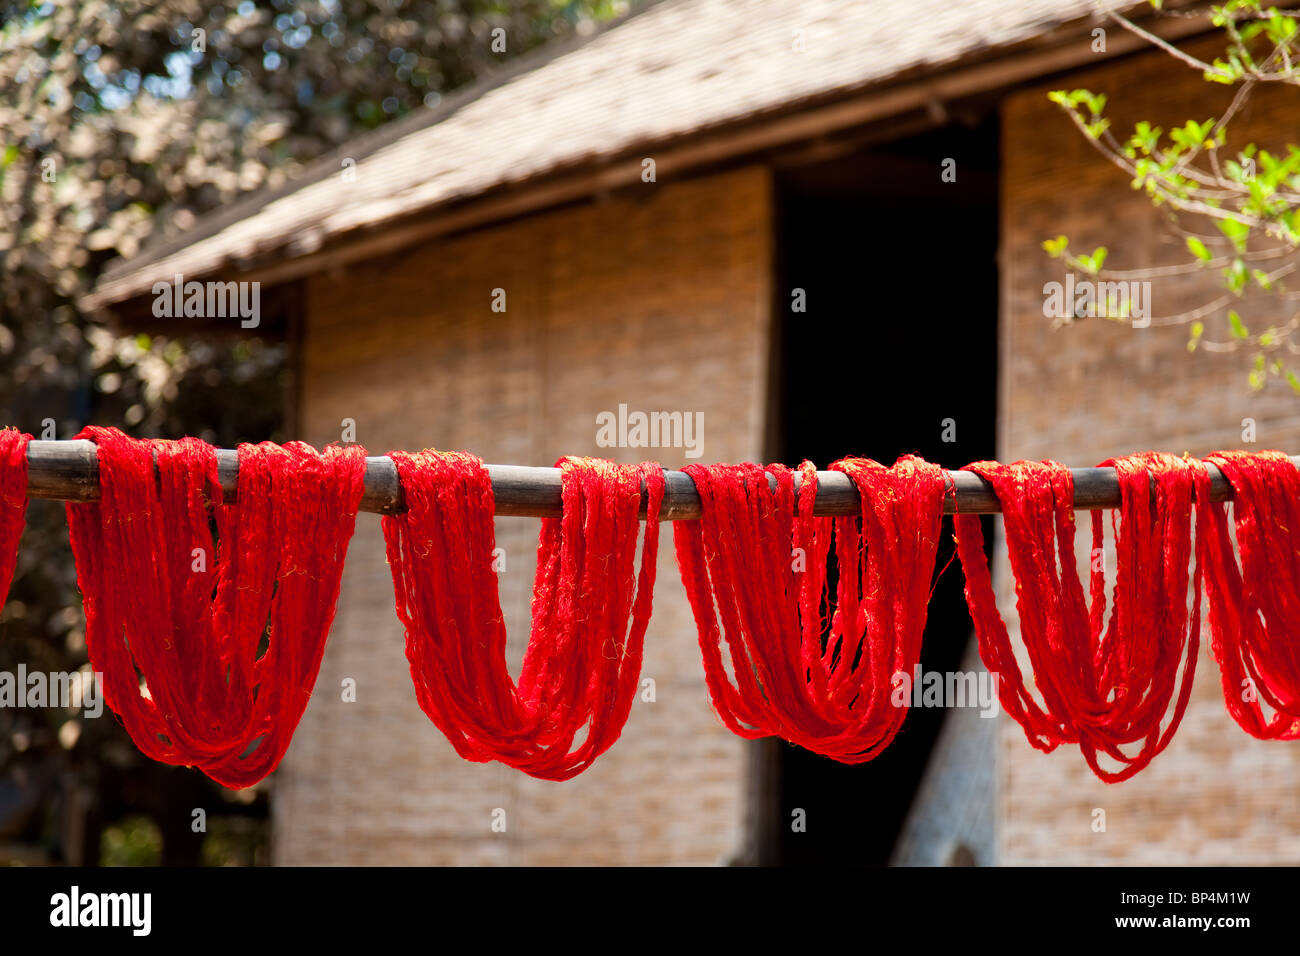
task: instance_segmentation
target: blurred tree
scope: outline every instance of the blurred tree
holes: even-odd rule
[[[1085,89],[1055,90],[1049,93],[1081,133],[1164,213],[1167,227],[1188,253],[1184,263],[1139,269],[1105,269],[1109,249],[1097,246],[1091,254],[1073,251],[1065,234],[1042,241],[1046,253],[1114,290],[1129,282],[1196,283],[1206,273],[1214,276],[1220,290],[1194,308],[1159,316],[1143,315],[1144,326],[1188,326],[1187,351],[1250,355],[1249,387],[1258,392],[1272,385],[1300,393],[1300,313],[1292,305],[1300,295],[1286,283],[1300,267],[1300,146],[1290,142],[1272,152],[1253,141],[1229,149],[1229,124],[1247,115],[1251,96],[1265,85],[1300,86],[1300,12],[1266,5],[1260,0],[1186,4],[1164,15],[1181,18],[1201,14],[1224,33],[1225,54],[1207,63],[1151,33],[1115,9],[1104,8],[1106,17],[1198,72],[1207,83],[1236,89],[1217,117],[1191,118],[1167,131],[1148,120],[1138,121],[1128,137],[1116,136],[1107,112],[1108,96]],[[1094,303],[1077,313],[1073,302],[1056,317],[1056,325],[1067,325],[1091,313],[1124,323],[1131,320],[1128,303],[1122,295],[1116,303]],[[1158,11],[1164,0],[1147,0]]]
[[[0,424],[14,424],[42,438],[48,421],[64,439],[92,420],[163,438],[192,434],[223,445],[283,436],[283,344],[263,338],[121,337],[80,313],[77,305],[110,258],[135,254],[144,241],[183,232],[201,215],[253,189],[281,184],[326,150],[397,117],[438,105],[443,94],[550,39],[583,33],[629,6],[612,0],[329,0],[201,3],[190,0],[97,0],[68,4],[0,1]],[[162,863],[264,858],[247,826],[221,826],[221,839],[208,848],[190,828],[191,808],[265,817],[265,797],[226,793],[194,771],[158,766],[140,756],[111,714],[89,721],[72,711],[0,709],[0,863],[12,859],[95,863],[153,857],[154,830],[140,827],[139,816],[156,821]],[[61,506],[34,501],[10,598],[0,615],[0,669],[73,671],[86,666],[80,602]]]

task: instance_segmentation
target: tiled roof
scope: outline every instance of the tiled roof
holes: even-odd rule
[[[571,49],[466,92],[440,110],[396,124],[338,154],[360,156],[355,182],[340,181],[338,156],[328,158],[288,188],[270,196],[256,195],[201,220],[191,232],[110,267],[90,300],[96,307],[142,294],[160,277],[204,275],[258,257],[296,255],[357,229],[437,207],[559,170],[629,155],[631,151],[772,112],[882,84],[898,74],[937,72],[974,54],[1018,43],[1094,12],[1093,0],[661,0]]]

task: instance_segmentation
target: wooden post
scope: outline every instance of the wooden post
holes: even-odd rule
[[[30,497],[74,501],[91,501],[99,497],[95,445],[87,440],[53,441],[32,440],[28,450],[28,493]],[[561,515],[561,480],[558,468],[488,464],[498,515],[552,517]],[[403,510],[402,496],[395,466],[389,457],[368,457],[361,511],[392,515]],[[1072,468],[1076,510],[1095,510],[1118,507],[1121,498],[1114,468]],[[971,471],[947,471],[955,489],[945,502],[945,513],[995,513],[1001,509],[989,483]],[[860,508],[859,494],[846,474],[819,470],[815,515],[854,515]],[[662,521],[699,519],[701,503],[691,478],[682,471],[667,471]],[[238,475],[237,454],[234,450],[218,449],[218,473],[226,501],[235,499]],[[1213,501],[1230,499],[1231,487],[1216,467],[1209,465]],[[1300,467],[1300,455],[1292,458]]]

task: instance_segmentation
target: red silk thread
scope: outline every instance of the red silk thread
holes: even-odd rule
[[[1261,739],[1300,739],[1300,549],[1300,470],[1281,452],[1224,451],[1208,456],[1233,486],[1233,522],[1211,497],[1205,463],[1152,452],[1102,462],[1118,469],[1122,505],[1111,516],[1118,561],[1108,617],[1105,570],[1093,566],[1086,595],[1075,566],[1072,478],[1056,462],[974,463],[966,467],[991,481],[1002,505],[1027,672],[996,607],[978,516],[956,515],[955,533],[982,659],[999,678],[999,700],[1039,750],[1078,744],[1092,772],[1107,783],[1128,779],[1168,746],[1185,713],[1195,672],[1204,575],[1209,629],[1228,711],[1244,730]],[[341,571],[364,484],[364,451],[357,447],[316,451],[303,443],[240,445],[240,500],[223,505],[214,449],[199,440],[135,441],[115,429],[87,428],[79,437],[97,441],[103,498],[67,507],[93,667],[105,675],[105,696],[143,752],[163,762],[192,765],[229,787],[250,786],[278,765],[310,697],[336,603]],[[564,517],[543,521],[530,641],[519,682],[509,674],[494,570],[493,491],[482,462],[470,455],[393,452],[409,509],[382,522],[419,705],[468,760],[498,760],[545,779],[565,780],[589,766],[622,733],[635,695],[653,590],[664,479],[659,465],[620,466],[592,459],[562,458]],[[675,527],[677,558],[697,624],[709,693],[722,723],[743,737],[777,736],[848,764],[869,761],[894,740],[907,714],[888,693],[898,674],[913,674],[920,655],[945,482],[941,469],[907,455],[890,470],[868,459],[847,459],[830,466],[851,476],[864,502],[860,515],[815,519],[816,469],[778,465],[687,465],[705,506],[703,519]],[[0,429],[0,598],[7,594],[25,521],[29,434]],[[639,576],[634,573],[642,482],[650,498]],[[1104,517],[1092,512],[1093,554],[1104,544]],[[832,553],[840,572],[832,599],[826,569]],[[191,569],[195,547],[211,558],[205,571]]]
[[[25,526],[28,476],[27,451],[31,436],[12,428],[0,429],[0,606],[6,600],[15,570],[18,546]]]
[[[1002,507],[1007,548],[1015,580],[1021,639],[1040,700],[1030,690],[995,600],[978,516],[958,514],[953,523],[966,582],[966,593],[984,663],[998,677],[1000,702],[1035,747],[1048,753],[1061,743],[1078,744],[1092,772],[1110,784],[1135,775],[1168,745],[1184,715],[1193,682],[1199,644],[1202,567],[1198,559],[1192,582],[1194,593],[1190,616],[1187,607],[1188,572],[1191,560],[1193,499],[1209,500],[1209,477],[1202,462],[1151,452],[1102,462],[1117,469],[1122,505],[1111,517],[1117,556],[1112,613],[1106,621],[1105,567],[1098,560],[1104,540],[1103,514],[1092,512],[1093,559],[1087,600],[1076,569],[1074,547],[1073,482],[1069,469],[1055,462],[979,462],[966,466],[992,483]],[[1101,767],[1101,753],[1120,764],[1118,771]],[[1140,751],[1130,756],[1121,747],[1140,741]]]
[[[868,459],[847,458],[830,466],[849,475],[861,493],[861,514],[827,519],[813,516],[817,482],[815,465],[805,460],[800,467],[802,482],[796,497],[792,470],[782,465],[687,465],[704,506],[701,521],[679,522],[673,531],[680,571],[696,621],[708,688],[716,712],[727,728],[748,740],[773,735],[844,763],[865,763],[885,749],[900,730],[909,708],[891,700],[896,675],[912,677],[919,659],[941,522],[946,479],[941,469],[913,456],[904,456],[890,469]],[[827,565],[833,547],[839,571],[834,602],[829,596]]]
[[[303,443],[240,445],[237,501],[223,504],[214,447],[194,438],[171,441],[131,439],[116,429],[89,427],[78,437],[96,441],[101,500],[67,505],[70,533],[85,610],[87,647],[92,667],[104,677],[104,698],[144,754],[163,763],[194,766],[227,788],[250,787],[276,768],[309,701],[337,600],[344,561],[364,485],[364,448],[331,446],[322,453]],[[208,516],[219,530],[214,542]]]
[[[499,761],[540,779],[566,780],[585,770],[620,737],[637,689],[655,578],[664,477],[659,464],[621,465],[592,458],[561,458],[563,516],[542,520],[533,593],[531,634],[517,683],[506,664],[506,633],[494,567],[494,498],[489,473],[476,456],[427,450],[415,455],[392,451],[407,509],[382,521],[399,618],[405,629],[406,651],[419,705],[462,757],[476,762]],[[634,575],[642,481],[647,489],[647,509],[639,575]]]
[[[1220,451],[1205,459],[1219,468],[1233,488],[1234,531],[1241,558],[1238,565],[1223,503],[1198,501],[1198,529],[1203,529],[1199,542],[1206,571],[1206,591],[1213,654],[1219,664],[1226,707],[1239,726],[1259,739],[1300,739],[1300,576],[1300,472],[1283,452]],[[1264,713],[1264,702],[1274,711],[1271,717]]]

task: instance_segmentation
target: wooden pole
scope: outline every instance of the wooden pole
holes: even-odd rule
[[[28,491],[29,497],[73,501],[94,501],[99,494],[94,443],[84,440],[58,441],[31,441],[28,450]],[[489,464],[498,515],[550,517],[561,515],[561,482],[558,468]],[[361,511],[392,515],[403,509],[401,490],[393,461],[385,457],[368,457]],[[1114,468],[1073,468],[1076,510],[1094,510],[1119,507],[1121,497]],[[973,472],[948,471],[956,490],[945,502],[945,513],[997,513],[1001,508],[988,483]],[[819,471],[815,515],[854,515],[860,508],[859,494],[849,478],[840,472]],[[687,520],[700,518],[700,501],[691,477],[681,471],[668,471],[661,520]],[[217,453],[219,477],[226,501],[235,499],[238,474],[237,452],[221,448]],[[1216,467],[1209,466],[1213,501],[1230,499],[1231,487]],[[1291,458],[1300,467],[1300,455]]]

